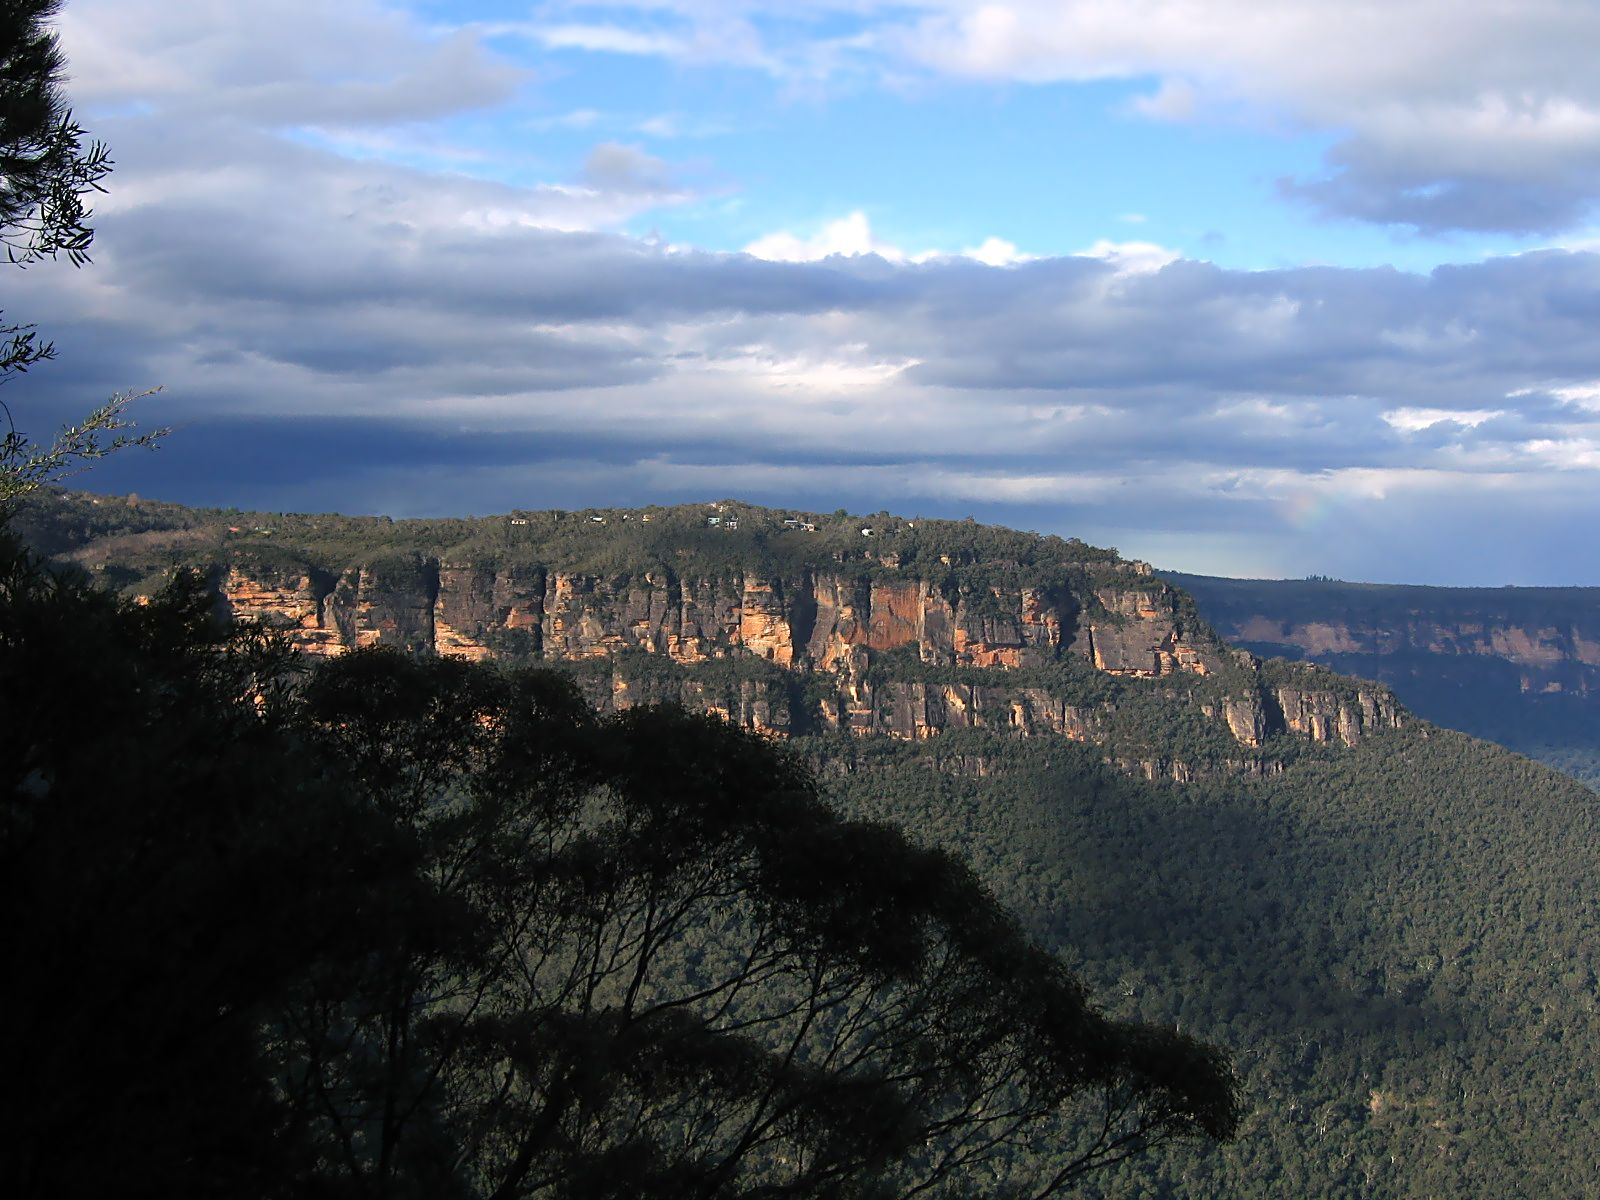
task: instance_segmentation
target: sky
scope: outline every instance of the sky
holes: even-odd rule
[[[68,0],[59,20],[75,113],[113,154],[90,266],[41,263],[0,278],[6,318],[35,322],[59,353],[0,394],[21,425],[38,436],[116,392],[161,388],[135,405],[144,424],[174,427],[159,453],[121,453],[72,483],[196,504],[413,516],[738,498],[783,507],[965,517],[1079,537],[1175,571],[1469,585],[1600,583],[1600,26],[1594,0],[1055,0],[986,4],[957,0],[645,0],[601,5],[490,0]]]

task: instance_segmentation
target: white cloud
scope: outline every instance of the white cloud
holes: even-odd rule
[[[1079,255],[1103,260],[1113,266],[1119,275],[1153,273],[1182,258],[1181,252],[1151,242],[1139,241],[1116,242],[1108,239],[1099,239],[1090,246],[1077,252]]]
[[[689,46],[683,39],[667,34],[636,31],[613,25],[593,24],[565,24],[530,28],[530,32],[545,45],[557,49],[571,49],[641,56],[682,57]]]
[[[741,385],[756,391],[793,394],[801,398],[830,398],[840,394],[879,392],[917,361],[883,362],[874,360],[864,347],[839,347],[840,354],[816,353],[797,354],[759,345],[742,354],[725,354],[707,359],[698,365],[700,370],[737,377]]]
[[[525,80],[525,73],[489,52],[472,31],[431,30],[397,7],[372,0],[327,4],[317,0],[280,0],[242,5],[208,0],[77,0],[62,11],[59,26],[71,69],[70,91],[78,106],[141,104],[170,112],[175,119],[230,116],[260,126],[377,126],[421,121],[501,103]]]
[[[1167,79],[1162,81],[1154,93],[1135,98],[1131,105],[1133,111],[1143,116],[1166,121],[1188,121],[1196,116],[1199,101],[1196,88],[1189,81],[1182,79]]]
[[[1600,439],[1585,437],[1571,437],[1558,439],[1538,439],[1527,443],[1522,447],[1528,455],[1543,464],[1555,469],[1565,471],[1581,470],[1588,471],[1600,470]]]
[[[988,237],[979,246],[963,249],[960,253],[961,257],[969,258],[990,266],[1005,266],[1033,260],[1036,256],[1030,255],[1020,252],[1015,244],[997,237]]]
[[[744,252],[760,259],[782,262],[812,262],[838,255],[845,256],[878,255],[890,261],[904,261],[907,257],[904,250],[875,238],[867,215],[859,210],[844,217],[827,223],[816,233],[808,237],[798,236],[785,230],[760,237],[744,247]]]
[[[1393,428],[1402,432],[1413,433],[1428,429],[1440,424],[1450,424],[1465,428],[1473,428],[1503,415],[1502,410],[1453,410],[1438,408],[1403,407],[1381,413],[1381,419]]]
[[[988,237],[978,245],[953,252],[931,249],[912,252],[876,236],[866,213],[857,210],[844,217],[826,223],[814,234],[806,237],[782,230],[747,243],[742,252],[757,258],[777,262],[818,262],[835,256],[852,257],[874,255],[892,263],[922,263],[948,258],[963,258],[998,267],[1033,261],[1035,256],[1021,252],[1015,244],[998,237]]]
[[[1323,0],[1283,0],[1266,8],[1253,0],[1011,0],[1005,3],[979,2],[930,6],[899,34],[904,54],[936,71],[987,79],[1041,83],[1155,78],[1156,89],[1133,103],[1136,111],[1159,120],[1256,119],[1320,129],[1342,138],[1329,157],[1329,173],[1289,190],[1332,211],[1423,228],[1556,229],[1578,222],[1600,194],[1600,74],[1592,70],[1592,48],[1600,43],[1600,9],[1587,0],[1552,0],[1536,5],[1508,6],[1493,0],[1409,0],[1383,5],[1328,4]]]
[[[596,23],[553,26],[541,36],[601,48],[755,67],[792,82],[872,74],[896,88],[918,72],[1003,83],[1063,84],[1119,79],[1150,87],[1131,107],[1151,119],[1247,121],[1282,130],[1314,130],[1336,139],[1321,175],[1286,183],[1284,192],[1332,213],[1433,231],[1461,229],[1554,233],[1581,224],[1600,196],[1600,73],[1593,69],[1594,46],[1600,45],[1600,9],[1590,0],[1548,0],[1515,6],[1499,0],[1396,0],[1392,3],[1330,3],[1325,0],[1207,0],[792,0],[782,6],[783,21],[755,23],[773,10],[757,0],[638,0],[634,3],[566,6],[567,11],[605,17]],[[836,32],[841,13],[857,28],[847,37]]]
[[[1600,413],[1600,379],[1567,386],[1557,386],[1549,389],[1549,394],[1566,404],[1591,412]]]

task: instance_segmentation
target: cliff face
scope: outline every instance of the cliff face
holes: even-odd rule
[[[1320,686],[1314,672],[1292,682],[1274,682],[1246,695],[1225,697],[1220,706],[1206,706],[1209,715],[1215,710],[1241,745],[1259,747],[1270,733],[1279,729],[1318,742],[1338,742],[1352,747],[1368,736],[1403,725],[1403,711],[1387,688],[1359,685],[1342,687]]]
[[[1120,675],[1160,675],[1186,671],[1205,676],[1214,673],[1220,664],[1212,646],[1187,640],[1180,624],[1172,618],[1174,607],[1171,589],[1163,584],[1129,588],[1099,587],[1094,594],[1100,605],[1114,620],[1089,627],[1086,652],[1097,669]]]
[[[1344,584],[1334,581],[1266,581],[1177,576],[1211,622],[1227,639],[1260,651],[1337,665],[1370,664],[1374,677],[1401,678],[1409,674],[1469,676],[1486,668],[1527,694],[1600,693],[1600,588],[1450,588]]]
[[[1436,617],[1405,616],[1391,625],[1378,625],[1371,617],[1330,615],[1325,620],[1285,621],[1261,613],[1231,622],[1227,633],[1235,640],[1321,661],[1354,657],[1401,660],[1429,657],[1494,662],[1514,669],[1520,691],[1544,693],[1576,692],[1582,695],[1600,689],[1600,614],[1596,614],[1595,628],[1587,629],[1578,623],[1521,623],[1512,615],[1475,614],[1449,624]]]
[[[324,654],[367,645],[397,645],[412,651],[493,657],[499,636],[511,630],[524,635],[524,653],[558,662],[600,658],[628,649],[661,655],[683,665],[748,653],[780,666],[846,673],[861,662],[858,650],[880,653],[914,648],[921,662],[947,666],[1018,669],[1045,665],[1070,652],[1109,674],[1139,677],[1214,673],[1221,660],[1215,640],[1185,629],[1169,586],[1151,581],[1127,592],[1102,585],[1091,590],[1097,612],[1083,616],[1077,595],[1028,587],[948,597],[927,580],[867,580],[810,572],[794,578],[677,578],[661,573],[609,576],[564,572],[536,566],[498,568],[422,560],[351,568],[320,585],[311,572],[254,576],[235,566],[227,571],[220,593],[232,617],[261,619],[288,632],[297,645]]]
[[[1600,588],[1454,588],[1351,584],[1325,580],[1267,581],[1177,576],[1208,620],[1225,637],[1256,652],[1300,659],[1390,685],[1412,711],[1430,720],[1500,743],[1595,783],[1600,779]]]
[[[219,586],[222,604],[229,615],[256,618],[275,628],[287,631],[292,642],[306,653],[323,656],[340,653],[347,647],[333,621],[326,594],[316,586],[309,572],[280,576],[251,575],[233,566],[223,575]]]
[[[374,644],[482,660],[498,656],[586,665],[581,677],[592,700],[605,709],[672,699],[778,736],[815,727],[922,740],[949,730],[979,729],[1103,742],[1113,733],[1114,703],[1080,702],[1026,676],[1067,663],[1111,678],[1221,681],[1230,694],[1199,704],[1203,715],[1242,749],[1257,750],[1277,731],[1350,746],[1403,720],[1391,696],[1379,688],[1347,694],[1309,678],[1293,685],[1262,681],[1253,658],[1231,651],[1188,611],[1181,594],[1135,563],[1085,570],[1076,585],[974,587],[884,574],[872,578],[814,567],[787,574],[676,575],[663,569],[613,574],[567,571],[539,565],[498,566],[417,556],[346,568],[337,574],[227,570],[218,591],[230,614],[282,627],[297,645],[318,656]],[[1187,779],[1187,765],[1143,756],[1124,764],[1146,775]],[[691,668],[755,663],[771,668],[756,677],[702,677]],[[690,670],[650,672],[637,669],[639,655]],[[984,684],[949,678],[961,668],[985,669]]]
[[[61,493],[41,498],[33,525],[42,547],[131,595],[149,594],[178,565],[208,573],[224,613],[276,626],[309,655],[330,656],[365,647],[559,666],[604,710],[671,700],[777,736],[839,731],[920,741],[953,734],[937,753],[981,764],[991,734],[1065,737],[1097,745],[1108,760],[1151,778],[1188,779],[1205,773],[1270,771],[1287,758],[1287,738],[1352,746],[1407,719],[1388,691],[1303,665],[1269,664],[1229,647],[1201,617],[1190,597],[1139,564],[1081,542],[962,522],[779,512],[733,501],[648,509],[518,513],[496,518],[405,521],[332,515],[197,510]],[[1600,636],[1584,636],[1582,653],[1600,661]],[[1514,647],[1531,664],[1543,659],[1531,641]]]

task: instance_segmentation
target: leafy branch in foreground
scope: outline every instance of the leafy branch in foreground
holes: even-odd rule
[[[93,235],[86,199],[91,193],[105,191],[100,182],[113,166],[103,143],[85,143],[86,133],[73,118],[62,90],[66,67],[58,36],[50,27],[60,7],[60,0],[11,0],[0,8],[0,242],[8,262],[19,266],[64,254],[74,266],[86,263]]]
[[[114,166],[104,145],[92,140],[73,118],[62,88],[66,65],[57,34],[49,27],[60,7],[60,0],[8,0],[0,6],[0,241],[5,265],[17,268],[63,256],[75,267],[87,264],[94,236],[88,199],[105,191],[102,181]],[[133,435],[124,411],[139,395],[119,392],[77,424],[64,429],[49,447],[35,447],[17,429],[9,406],[3,406],[8,431],[0,441],[0,505],[82,469],[86,463],[128,446],[153,446],[168,430]],[[0,384],[55,356],[54,344],[40,339],[33,324],[0,324]]]
[[[57,355],[53,343],[39,341],[35,326],[30,325],[0,325],[0,339],[7,339],[0,343],[0,383],[13,374],[26,374],[29,368],[40,362],[52,359]]]
[[[167,427],[140,433],[129,432],[137,427],[124,416],[130,404],[161,390],[155,387],[139,393],[117,393],[78,423],[64,427],[48,446],[37,446],[15,427],[9,407],[0,401],[8,426],[0,441],[0,505],[8,504],[42,486],[79,473],[89,463],[126,447],[156,447],[157,441],[171,432]]]

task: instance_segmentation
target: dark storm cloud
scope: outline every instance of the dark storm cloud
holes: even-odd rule
[[[608,397],[633,412],[661,406],[659,437],[700,436],[708,426],[692,397],[702,382],[718,393],[703,402],[722,415],[730,388],[761,396],[738,421],[752,445],[790,426],[799,400],[832,417],[865,415],[888,397],[925,404],[935,439],[969,421],[979,428],[958,440],[920,447],[915,426],[901,431],[911,446],[952,461],[999,456],[1006,436],[984,437],[985,421],[1027,428],[1037,454],[1122,455],[1231,464],[1288,463],[1311,470],[1380,464],[1421,447],[1379,420],[1384,410],[1414,408],[1525,410],[1520,425],[1478,423],[1475,438],[1506,430],[1549,434],[1571,426],[1576,413],[1547,389],[1600,378],[1600,350],[1589,335],[1600,306],[1600,257],[1558,251],[1416,274],[1324,268],[1242,273],[1187,260],[1132,275],[1096,258],[1053,259],[994,269],[962,258],[898,265],[868,257],[792,265],[667,248],[618,235],[473,221],[472,213],[531,199],[502,187],[457,181],[425,200],[393,190],[403,171],[342,163],[316,150],[288,147],[298,171],[356,177],[296,189],[297,199],[241,186],[213,196],[202,182],[175,200],[107,212],[101,263],[79,275],[54,267],[35,276],[34,310],[72,350],[72,383],[159,376],[179,403],[203,409],[221,391],[260,411],[384,414],[431,420],[603,426]],[[808,368],[834,362],[892,368],[876,386],[838,391]],[[561,416],[535,403],[480,409],[475,400],[581,391],[580,411]],[[391,189],[375,207],[329,203],[372,192],[372,175],[386,176]],[[775,399],[763,364],[797,363]]]
[[[1600,190],[1600,172],[1562,171],[1553,179],[1461,175],[1453,176],[1420,174],[1412,164],[1390,168],[1383,155],[1374,163],[1354,145],[1330,152],[1328,174],[1308,180],[1285,179],[1278,182],[1279,193],[1287,199],[1307,204],[1325,216],[1407,227],[1428,235],[1461,231],[1551,236],[1580,227],[1594,214]]]
[[[873,255],[793,264],[676,248],[614,231],[669,186],[651,164],[613,153],[576,183],[523,188],[348,158],[223,116],[170,125],[137,116],[106,124],[125,164],[99,214],[95,264],[80,271],[49,263],[17,279],[7,302],[60,345],[63,357],[7,390],[6,402],[36,430],[73,417],[112,389],[165,385],[141,406],[146,421],[178,426],[164,453],[119,457],[94,476],[96,486],[267,509],[453,512],[744,495],[777,503],[976,515],[1112,541],[1153,557],[1165,545],[1276,545],[1288,564],[1306,513],[1342,513],[1314,544],[1350,575],[1364,545],[1381,557],[1425,514],[1446,526],[1434,536],[1460,550],[1480,536],[1460,518],[1492,492],[1501,515],[1478,523],[1555,551],[1558,535],[1516,528],[1508,512],[1592,514],[1580,494],[1600,462],[1600,400],[1584,390],[1600,378],[1600,256],[1556,251],[1417,273],[1324,268],[1245,272],[1180,259],[1155,272],[1089,256],[989,266],[961,257],[895,263]]]
[[[1438,270],[1428,277],[1394,271],[1311,268],[1257,272],[1228,271],[1207,263],[1177,262],[1156,273],[1114,279],[1103,265],[1084,260],[1046,260],[991,274],[1007,295],[970,291],[959,278],[985,269],[968,266],[933,284],[914,310],[941,330],[917,374],[928,382],[964,387],[1111,388],[1176,386],[1191,399],[1195,389],[1296,396],[1367,395],[1402,403],[1477,402],[1462,389],[1497,398],[1531,371],[1586,376],[1600,364],[1586,334],[1600,293],[1600,258],[1556,252]]]

